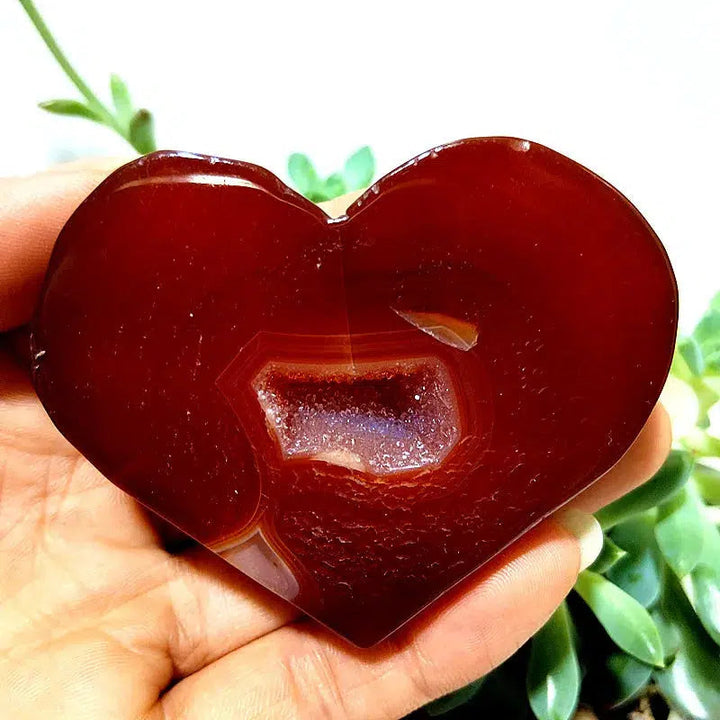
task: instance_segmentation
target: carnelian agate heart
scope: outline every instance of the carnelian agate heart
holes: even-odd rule
[[[423,154],[379,181],[336,220],[261,168],[245,163],[172,152],[157,152],[122,167],[93,192],[68,221],[56,244],[33,328],[34,379],[38,394],[57,427],[110,480],[265,586],[361,647],[376,643],[614,465],[635,438],[655,404],[669,367],[676,329],[676,284],[665,252],[650,226],[623,196],[588,170],[543,146],[505,137],[463,140]]]

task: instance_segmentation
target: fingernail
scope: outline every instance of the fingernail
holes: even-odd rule
[[[580,571],[587,569],[598,558],[603,545],[603,532],[598,522],[593,515],[581,511],[573,508],[568,508],[560,511],[554,516],[555,520],[568,532],[577,539],[580,551]]]

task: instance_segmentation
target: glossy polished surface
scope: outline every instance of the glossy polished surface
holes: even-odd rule
[[[677,299],[674,278],[662,246],[646,222],[624,197],[586,169],[547,148],[521,140],[491,138],[461,141],[424,154],[379,181],[339,219],[332,219],[258,166],[162,151],[120,168],[83,203],[64,228],[52,258],[33,329],[34,379],[39,396],[60,431],[112,481],[252,577],[361,647],[376,643],[610,468],[628,448],[654,407],[669,366],[676,330]]]

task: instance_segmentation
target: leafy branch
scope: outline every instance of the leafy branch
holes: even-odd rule
[[[70,63],[47,26],[32,0],[18,0],[56,61],[84,99],[55,99],[39,103],[42,109],[55,114],[85,118],[106,126],[119,134],[141,155],[156,150],[153,115],[147,109],[135,109],[127,86],[116,74],[110,77],[110,89],[114,107],[110,110],[97,96]]]

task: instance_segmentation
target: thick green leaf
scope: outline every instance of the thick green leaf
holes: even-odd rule
[[[78,117],[89,119],[96,122],[103,123],[103,119],[93,110],[83,103],[79,101],[71,99],[57,99],[39,103],[40,108],[54,114]]]
[[[607,573],[609,579],[615,584],[635,599],[646,608],[652,607],[659,597],[660,593],[660,572],[657,561],[651,549],[647,549],[636,555],[629,554],[617,562]]]
[[[612,537],[616,544],[629,553],[606,572],[609,579],[647,608],[651,607],[659,598],[661,587],[661,573],[659,552],[656,547],[654,536],[654,528],[656,516],[655,511],[648,511],[616,526],[612,531]]]
[[[688,574],[698,564],[703,548],[703,525],[698,506],[694,498],[688,488],[683,488],[680,492],[667,501],[661,504],[659,511],[659,518],[655,528],[655,535],[657,543],[666,561],[677,575],[681,578]]]
[[[300,193],[315,202],[321,201],[316,197],[310,197],[311,194],[317,193],[320,185],[320,181],[315,168],[313,164],[306,154],[299,153],[293,153],[288,160],[288,172],[291,179]]]
[[[704,371],[704,362],[703,353],[699,343],[693,336],[683,338],[678,341],[677,348],[685,361],[692,374],[696,376],[701,376]]]
[[[620,648],[640,661],[660,667],[664,663],[663,649],[658,630],[648,612],[638,601],[601,575],[585,570],[579,576],[574,588],[591,609],[610,637]]]
[[[665,615],[660,611],[659,602],[652,611],[651,615],[659,631],[665,655],[665,666],[667,667],[674,659],[680,647],[682,640],[681,636],[676,626],[666,620]]]
[[[343,177],[338,173],[334,173],[325,180],[324,187],[324,193],[327,199],[333,199],[344,194],[347,190]]]
[[[146,154],[156,150],[156,145],[154,135],[154,122],[151,113],[147,110],[141,109],[134,114],[130,122],[129,129],[129,140],[133,147],[141,154]]]
[[[110,86],[112,98],[117,112],[117,116],[123,126],[128,126],[133,115],[133,107],[129,91],[124,81],[117,74],[112,74],[110,78]]]
[[[652,675],[653,667],[637,660],[626,653],[620,652],[611,655],[607,660],[606,664],[612,685],[607,689],[607,700],[612,707],[617,707],[624,704],[637,697],[645,688],[648,684]]]
[[[603,544],[599,557],[592,563],[589,569],[597,573],[606,573],[612,567],[622,558],[627,555],[627,552],[616,544],[608,535],[604,535]]]
[[[614,527],[620,522],[654,507],[671,496],[684,486],[690,474],[693,464],[692,458],[687,452],[674,450],[670,454],[663,466],[650,481],[597,512],[596,517],[604,530]]]
[[[696,463],[693,473],[693,478],[699,491],[705,502],[714,505],[720,505],[720,471],[703,464]]]
[[[370,185],[375,173],[375,161],[374,156],[371,150],[368,146],[364,146],[357,151],[347,159],[344,168],[344,178],[348,190],[355,190],[363,188]]]
[[[473,698],[478,692],[486,678],[481,678],[466,686],[444,696],[426,705],[424,709],[427,714],[433,717],[444,715],[454,709],[463,705]]]
[[[701,563],[695,567],[691,573],[683,579],[682,584],[684,590],[705,630],[715,643],[720,644],[720,573],[714,568]]]
[[[527,691],[531,707],[538,720],[569,720],[573,715],[577,707],[580,690],[580,670],[576,652],[570,616],[566,603],[564,601],[550,619],[533,638],[527,677]]]
[[[708,518],[701,516],[703,535],[703,544],[702,553],[697,564],[690,574],[682,579],[681,585],[698,618],[711,638],[720,645],[720,533]],[[700,500],[696,498],[699,507],[702,507]]]
[[[672,627],[679,637],[677,653],[673,661],[666,669],[655,671],[654,678],[659,688],[672,707],[682,716],[702,720],[714,720],[720,716],[720,651],[704,631],[673,575],[668,572],[663,589],[663,597],[659,610],[667,624]]]

